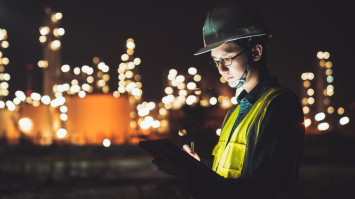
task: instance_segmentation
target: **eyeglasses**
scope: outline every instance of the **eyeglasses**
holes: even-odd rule
[[[218,68],[219,64],[220,64],[224,66],[228,66],[232,64],[233,59],[237,58],[238,57],[244,53],[245,52],[247,51],[245,50],[241,52],[233,57],[229,58],[222,58],[219,60],[213,60],[211,63],[216,65]]]

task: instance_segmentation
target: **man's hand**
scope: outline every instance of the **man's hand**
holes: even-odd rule
[[[199,161],[200,161],[200,158],[198,154],[192,151],[192,150],[189,146],[185,144],[182,149],[190,155]]]

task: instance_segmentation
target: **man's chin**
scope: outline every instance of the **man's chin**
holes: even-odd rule
[[[236,82],[238,80],[232,79],[228,80],[226,80],[228,84]]]

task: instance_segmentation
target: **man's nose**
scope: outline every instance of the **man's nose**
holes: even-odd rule
[[[219,62],[218,66],[217,66],[219,71],[221,72],[225,72],[229,70],[230,69],[226,66],[220,63]]]

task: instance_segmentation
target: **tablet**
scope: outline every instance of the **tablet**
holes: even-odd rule
[[[186,152],[174,144],[168,139],[157,139],[157,140],[139,141],[139,146],[153,156],[153,157],[167,160],[168,161],[173,160],[177,162],[181,165],[185,167],[189,172],[194,172],[214,178],[220,179],[222,177],[206,166],[199,161],[194,158]]]

